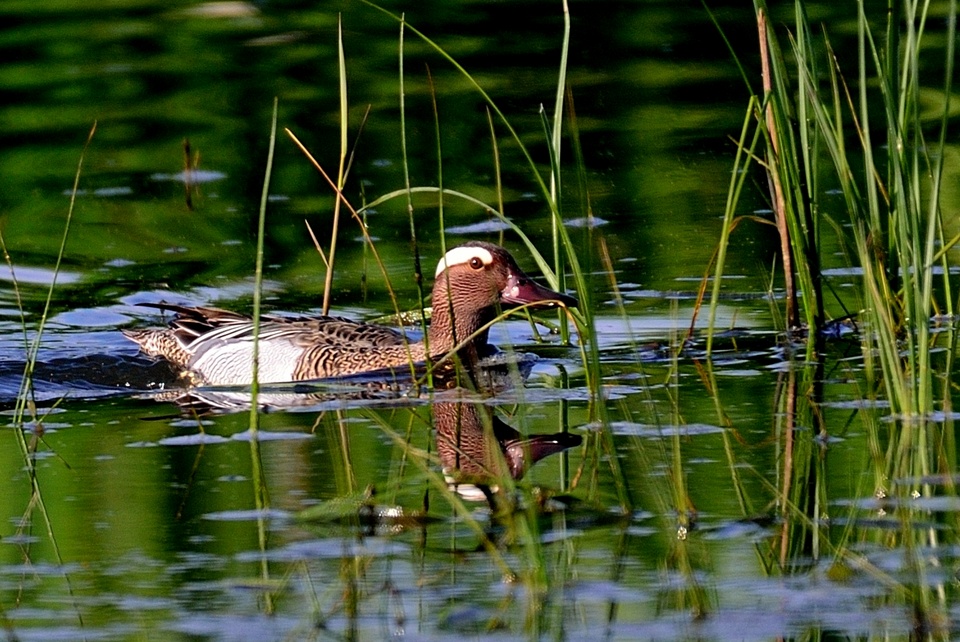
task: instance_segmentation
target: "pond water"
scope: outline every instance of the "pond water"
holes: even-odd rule
[[[829,343],[820,364],[801,363],[783,340],[774,228],[752,222],[739,226],[726,271],[716,357],[703,360],[705,316],[694,314],[697,292],[718,243],[735,150],[749,95],[725,43],[700,3],[573,1],[568,80],[575,116],[564,124],[562,210],[591,291],[576,293],[594,314],[597,362],[585,361],[578,345],[518,317],[494,325],[490,340],[506,352],[494,391],[384,389],[360,380],[265,390],[258,432],[251,432],[245,390],[184,390],[176,371],[139,354],[119,329],[162,324],[159,312],[136,304],[162,301],[251,311],[258,215],[275,96],[280,111],[265,234],[264,306],[272,312],[320,313],[325,271],[305,224],[328,246],[334,201],[330,187],[283,130],[288,128],[332,175],[340,159],[338,15],[341,19],[353,161],[343,194],[357,207],[405,187],[445,187],[504,210],[546,257],[552,256],[549,206],[515,140],[464,76],[407,28],[403,44],[404,98],[401,114],[399,23],[364,3],[119,1],[101,4],[6,0],[0,7],[0,137],[0,232],[10,260],[0,270],[0,409],[12,422],[26,362],[53,282],[25,425],[9,425],[0,457],[7,492],[0,495],[0,620],[10,640],[117,639],[218,640],[444,638],[660,639],[907,638],[956,632],[960,531],[949,396],[929,435],[948,455],[922,482],[934,491],[901,498],[894,490],[916,480],[883,478],[875,457],[898,424],[866,383],[860,342],[847,336]],[[489,93],[545,176],[549,160],[540,110],[553,114],[563,29],[561,2],[384,4],[445,49]],[[418,307],[413,252],[428,275],[443,248],[472,238],[500,242],[536,277],[540,275],[522,240],[477,204],[450,196],[439,210],[436,192],[413,195],[414,247],[405,197],[389,200],[364,213],[401,311]],[[343,215],[332,296],[334,312],[356,319],[375,319],[396,309],[358,226]],[[751,3],[707,3],[749,70],[757,72],[756,31]],[[835,50],[855,52],[855,8],[809,2],[810,19],[827,26]],[[857,277],[838,252],[832,276],[834,317],[859,308],[850,287]],[[741,202],[742,213],[770,217],[761,174]],[[55,269],[78,163],[93,122],[61,266]],[[936,630],[917,627],[917,610],[935,614]],[[771,7],[778,28],[794,11],[790,4]],[[812,387],[825,402],[801,412]],[[944,184],[957,185],[957,163],[946,166]],[[495,492],[481,470],[498,469]],[[935,46],[929,75],[940,83]],[[675,351],[693,324],[694,342]],[[950,187],[943,208],[959,205]],[[929,30],[943,31],[944,9]],[[451,424],[463,442],[451,448]]]

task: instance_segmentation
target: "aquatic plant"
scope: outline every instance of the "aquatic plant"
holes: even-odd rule
[[[62,568],[64,560],[46,504],[37,466],[37,455],[40,444],[44,442],[44,414],[39,411],[34,396],[34,376],[40,348],[67,245],[73,220],[80,180],[86,155],[97,129],[98,123],[94,122],[87,136],[77,164],[62,234],[51,277],[41,313],[31,341],[28,324],[12,259],[1,233],[0,246],[10,270],[23,333],[25,353],[25,364],[12,416],[13,432],[23,458],[23,468],[27,473],[30,485],[30,497],[18,524],[18,535],[26,536],[33,525],[34,511],[38,512],[44,524],[46,536],[58,565]],[[79,624],[83,626],[83,617],[78,609],[70,574],[64,569],[62,575]],[[0,618],[6,621],[6,613],[0,608]],[[53,411],[62,399],[56,402],[47,412]],[[28,430],[32,436],[28,444],[27,437]],[[25,552],[29,560],[29,544]]]
[[[956,459],[948,424],[934,421],[934,412],[951,409],[950,380],[956,343],[955,332],[933,332],[933,317],[949,323],[953,317],[952,287],[947,252],[959,239],[950,236],[940,201],[954,66],[957,2],[944,3],[947,18],[942,36],[944,77],[936,92],[936,118],[921,98],[931,7],[929,3],[892,3],[880,18],[863,2],[857,4],[857,56],[854,75],[832,50],[829,27],[819,39],[813,34],[803,2],[796,2],[786,52],[768,22],[769,11],[763,0],[755,0],[763,91],[751,92],[743,131],[739,139],[711,304],[717,304],[726,246],[738,219],[734,214],[749,164],[761,164],[779,236],[788,332],[798,330],[802,318],[806,334],[804,376],[788,375],[781,400],[783,473],[777,500],[784,524],[778,563],[784,567],[802,555],[832,554],[840,566],[846,565],[851,539],[871,537],[869,529],[844,528],[837,540],[824,525],[823,453],[829,429],[818,406],[823,379],[822,360],[829,309],[848,309],[821,271],[827,253],[840,246],[843,256],[862,274],[855,298],[866,381],[856,392],[868,401],[860,413],[872,445],[875,496],[891,502],[900,524],[898,542],[908,550],[907,563],[916,579],[908,590],[920,631],[937,631],[934,598],[918,548],[938,546],[940,536],[912,525],[923,513],[911,505],[915,498],[955,493],[952,483],[942,488],[921,481],[936,473],[956,470]],[[881,423],[875,400],[881,397],[890,403],[891,424]],[[932,355],[937,344],[946,345],[945,357],[938,362]],[[798,432],[800,426],[812,426],[814,431]],[[842,197],[840,209],[833,189]],[[762,156],[755,151],[761,139]]]

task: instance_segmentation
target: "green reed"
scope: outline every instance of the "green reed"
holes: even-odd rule
[[[338,17],[338,30],[337,34],[338,54],[338,69],[340,104],[340,148],[337,178],[337,190],[342,191],[345,185],[348,154],[348,104],[346,67],[342,33],[342,17]],[[328,314],[330,303],[341,208],[342,200],[335,198],[330,244],[327,254],[327,264],[322,311],[324,315]]]
[[[956,339],[954,332],[932,332],[931,319],[938,313],[953,318],[952,285],[947,252],[960,238],[950,236],[941,196],[954,66],[956,27],[956,0],[943,3],[947,16],[943,33],[929,36],[931,4],[893,1],[879,13],[862,1],[857,3],[855,74],[849,74],[850,61],[839,59],[829,40],[829,28],[820,36],[810,26],[803,2],[795,1],[793,25],[783,40],[768,24],[766,3],[755,0],[762,67],[762,91],[753,93],[748,108],[755,134],[745,127],[738,144],[736,170],[758,160],[764,171],[781,241],[780,254],[787,294],[785,316],[789,329],[802,322],[807,331],[806,358],[820,361],[825,348],[821,334],[830,308],[845,307],[822,274],[821,265],[835,248],[863,273],[855,294],[867,384],[858,394],[888,400],[894,423],[879,422],[873,410],[861,410],[871,446],[874,494],[890,502],[899,525],[895,544],[903,547],[915,580],[906,589],[920,629],[935,630],[937,599],[926,578],[927,566],[919,550],[959,539],[957,528],[942,533],[916,528],[913,523],[931,516],[911,506],[914,498],[955,493],[953,482],[930,482],[931,476],[956,472],[955,442],[949,424],[933,422],[931,414],[952,409],[950,385]],[[822,422],[821,397],[822,372],[784,383],[780,414],[796,418],[783,427],[783,483],[776,493],[785,527],[779,564],[827,550],[845,559],[849,539],[872,537],[866,529],[843,529],[839,540],[823,542],[819,517],[827,511],[823,486],[824,443],[810,442],[815,433],[825,439],[830,427]],[[944,78],[933,88],[921,74],[931,38],[944,48]],[[742,181],[732,182],[712,304],[716,305],[723,258]],[[941,343],[948,355],[938,362],[932,354]],[[761,156],[752,150],[758,132],[763,142]],[[815,430],[793,434],[803,424]],[[786,530],[795,517],[798,528]]]
[[[942,268],[940,290],[951,292],[946,250],[956,239],[946,241],[939,202],[953,62],[954,28],[948,28],[943,107],[937,142],[930,142],[920,117],[919,74],[923,26],[927,22],[926,8],[907,4],[903,15],[889,19],[883,49],[878,49],[865,10],[860,6],[858,28],[859,55],[854,92],[850,91],[828,39],[815,38],[805,16],[803,2],[796,3],[795,27],[789,36],[789,54],[781,50],[778,37],[768,29],[764,2],[756,1],[761,54],[763,92],[752,97],[748,109],[756,130],[750,135],[746,123],[738,144],[735,176],[741,174],[755,157],[753,140],[762,136],[764,152],[761,161],[768,182],[775,221],[781,236],[781,259],[787,291],[787,324],[794,327],[801,318],[811,335],[821,330],[825,321],[825,287],[821,269],[825,230],[830,230],[865,275],[858,296],[873,348],[885,389],[897,412],[920,415],[932,409],[932,381],[929,360],[929,320],[935,311],[953,313],[949,295],[938,301],[933,270]],[[743,179],[732,179],[720,254],[719,269],[735,219],[732,214],[743,186]],[[841,219],[825,192],[838,185],[846,211]],[[874,145],[876,130],[884,133],[887,152]],[[898,36],[901,19],[906,25],[902,39]],[[901,362],[900,343],[906,350],[906,360]],[[719,292],[720,271],[714,291]]]
[[[275,97],[273,103],[268,150],[258,215],[258,220],[252,319],[251,386],[251,400],[249,412],[249,438],[254,501],[257,512],[257,525],[258,545],[262,555],[260,562],[260,573],[264,588],[263,595],[265,612],[272,613],[274,609],[273,596],[269,588],[270,576],[269,563],[265,555],[267,544],[267,523],[266,512],[269,508],[269,497],[266,485],[266,479],[263,469],[259,438],[260,410],[258,401],[259,387],[258,371],[259,367],[259,332],[261,320],[261,308],[266,215],[273,165],[276,141],[279,100]]]
[[[269,191],[272,172],[277,129],[278,99],[274,98],[267,158],[258,215],[257,244],[256,248],[255,263],[252,323],[252,353],[251,364],[252,372],[250,422],[250,429],[255,432],[259,424],[259,412],[257,398],[259,387],[258,375],[259,363],[259,330],[260,326],[264,252],[266,211],[269,198]]]
[[[13,415],[14,434],[22,455],[31,486],[30,499],[18,526],[18,533],[23,534],[23,530],[32,528],[34,509],[41,515],[54,556],[62,569],[64,561],[44,498],[36,463],[37,450],[43,439],[43,416],[38,414],[34,397],[33,378],[44,332],[49,315],[74,216],[76,201],[85,158],[97,129],[97,123],[93,122],[80,155],[75,173],[62,235],[45,301],[32,342],[29,338],[27,320],[13,263],[6,244],[0,234],[0,247],[11,273],[15,295],[20,314],[26,352],[26,358]],[[75,598],[71,578],[64,569],[62,572],[81,630],[84,626],[84,620]],[[25,432],[28,416],[32,417],[32,438],[28,444]],[[13,630],[8,628],[8,633],[13,634]],[[60,405],[58,400],[53,407]]]

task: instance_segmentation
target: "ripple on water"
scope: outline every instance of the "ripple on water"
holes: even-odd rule
[[[5,263],[0,263],[0,281],[15,282],[20,285],[39,285],[48,286],[54,283],[61,285],[76,283],[80,281],[82,277],[81,273],[72,272],[62,269],[58,272],[48,268],[18,265],[11,266]]]
[[[214,444],[229,442],[228,438],[217,435],[205,433],[196,433],[194,434],[173,436],[160,439],[157,443],[162,446],[190,446]]]
[[[723,427],[702,423],[695,423],[680,425],[658,425],[621,421],[611,423],[610,427],[614,435],[639,437],[659,439],[665,437],[681,436],[685,437],[712,434],[723,433]]]
[[[236,557],[239,561],[258,561],[262,559],[279,562],[294,562],[315,559],[339,559],[343,557],[368,556],[379,558],[389,556],[409,554],[410,547],[403,543],[384,538],[368,537],[361,541],[351,538],[330,537],[321,539],[314,539],[294,542],[285,546],[264,552],[257,550],[239,553]]]
[[[231,510],[207,513],[202,516],[204,519],[212,521],[255,521],[260,519],[279,520],[286,520],[290,518],[290,514],[284,511],[273,509],[268,509],[264,510]]]

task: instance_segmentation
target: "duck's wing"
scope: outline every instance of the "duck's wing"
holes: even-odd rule
[[[402,333],[387,327],[334,316],[284,316],[262,315],[260,327],[260,341],[285,340],[298,346],[327,345],[340,346],[346,349],[364,349],[404,344],[405,338]],[[139,304],[143,306],[174,312],[176,316],[168,323],[168,330],[186,349],[193,351],[209,342],[253,340],[253,321],[249,316],[218,308],[182,306],[163,302]]]
[[[296,347],[303,348],[318,346],[328,346],[346,350],[362,350],[401,345],[405,342],[404,335],[394,329],[333,316],[305,317],[271,317],[261,317],[259,336],[261,342],[287,342]],[[191,347],[199,347],[208,342],[241,341],[251,341],[253,336],[253,321],[246,317],[235,319],[221,319],[216,326],[207,328],[191,342]],[[176,320],[180,333],[193,332],[196,328],[189,320],[185,323]]]
[[[242,315],[220,309],[208,307],[192,307],[162,303],[143,303],[137,305],[173,312],[175,315],[166,328],[122,329],[122,333],[128,338],[138,344],[143,352],[150,355],[164,358],[176,365],[183,367],[187,365],[192,355],[194,343],[201,337],[221,327],[230,327],[242,325],[250,320]]]
[[[338,317],[324,316],[319,317],[284,318],[280,323],[269,323],[269,328],[261,333],[261,338],[272,338],[290,335],[297,344],[305,347],[323,345],[337,347],[347,350],[361,350],[374,349],[400,345],[412,341],[401,332],[392,328],[374,324],[354,321]]]
[[[167,331],[187,349],[198,338],[221,328],[239,328],[252,323],[251,319],[247,316],[220,308],[183,306],[161,302],[159,303],[142,303],[138,306],[152,308],[175,313],[174,318],[169,321]]]

